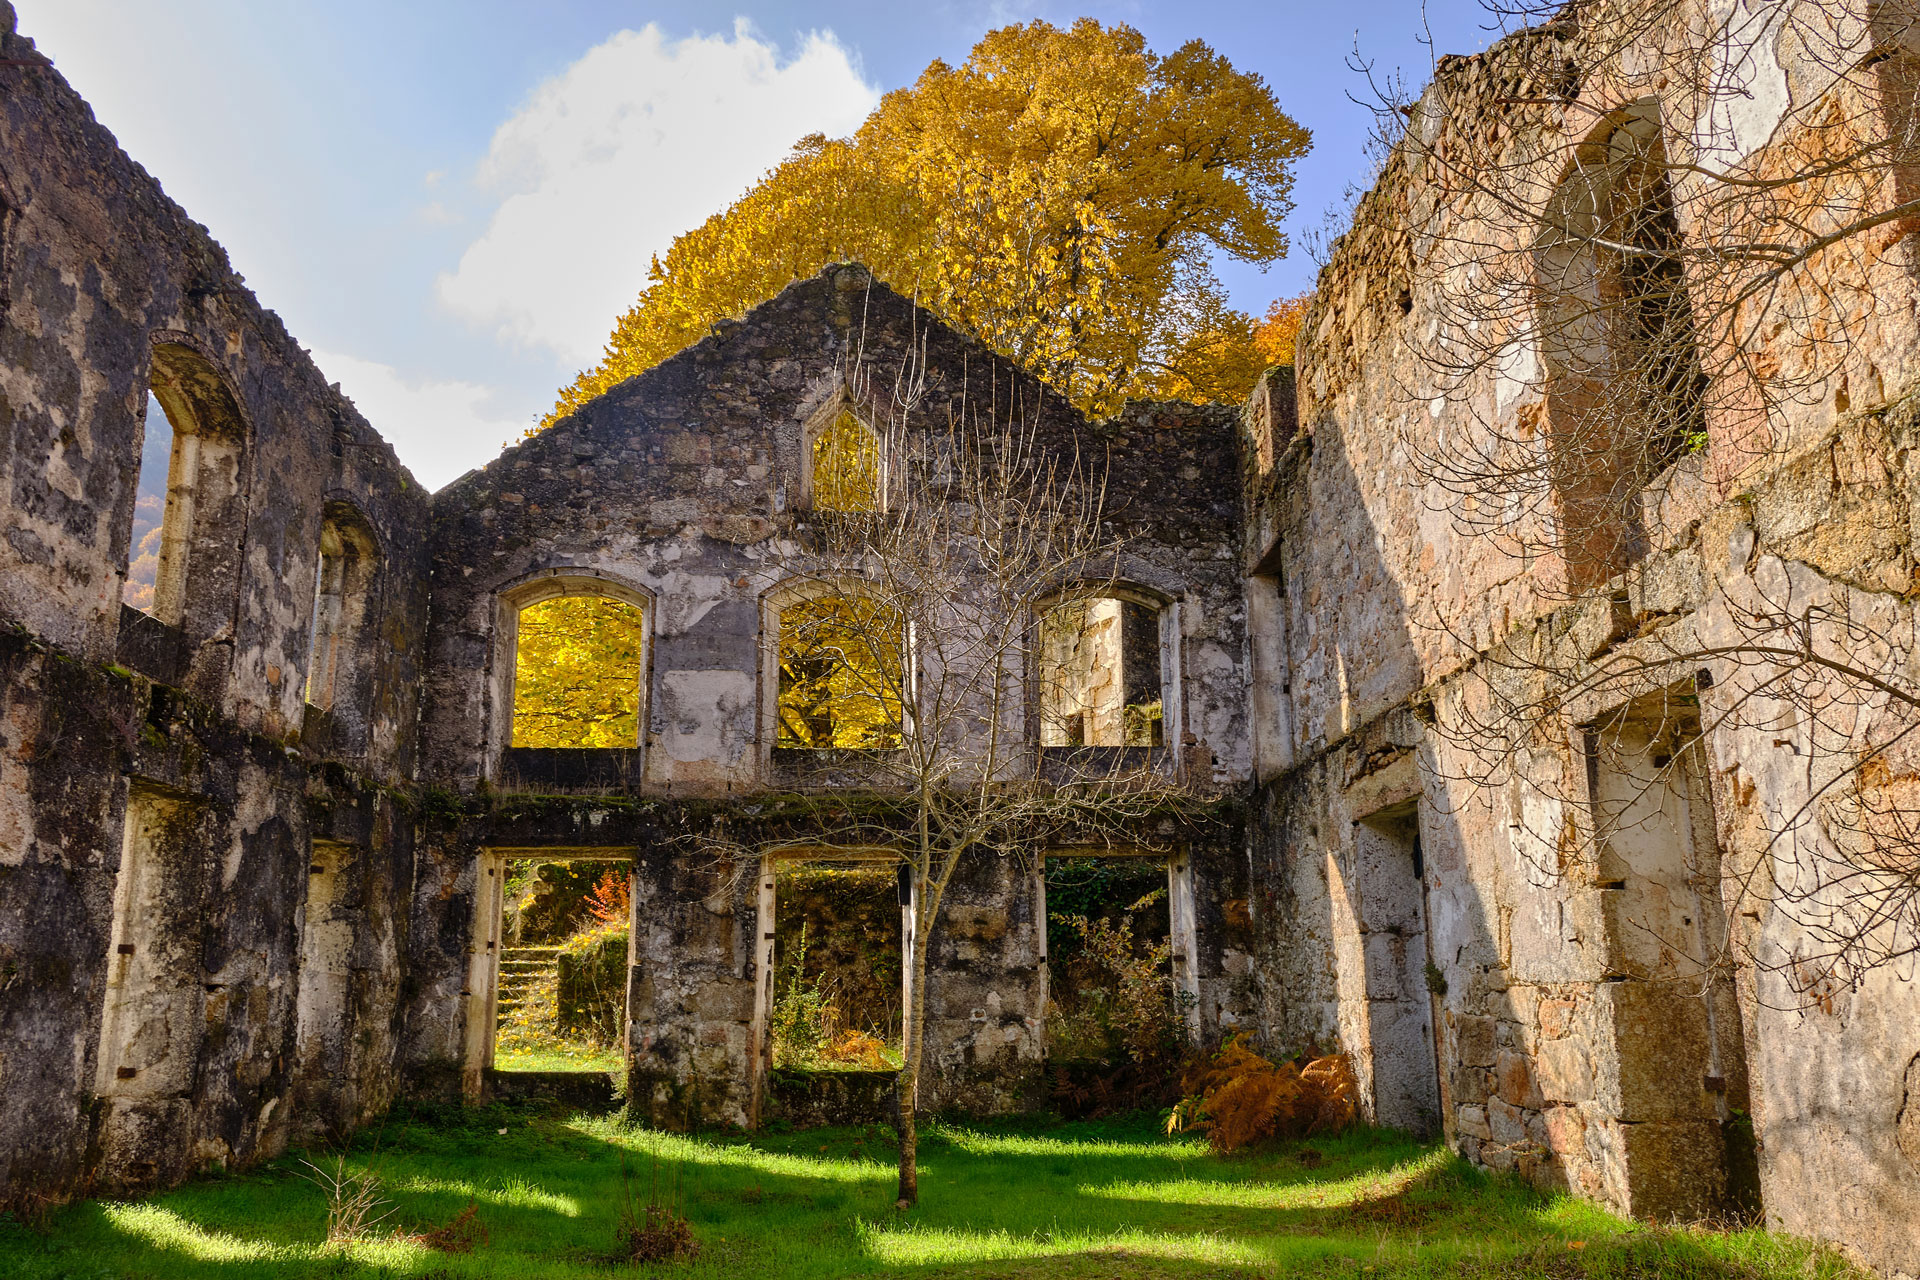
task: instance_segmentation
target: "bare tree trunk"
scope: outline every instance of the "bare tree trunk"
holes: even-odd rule
[[[921,876],[919,903],[915,912],[914,936],[908,961],[912,977],[910,1006],[905,1012],[901,1070],[897,1082],[899,1152],[897,1208],[912,1208],[918,1200],[917,1161],[917,1114],[919,1075],[924,1043],[927,965],[931,921],[939,902],[926,878]]]

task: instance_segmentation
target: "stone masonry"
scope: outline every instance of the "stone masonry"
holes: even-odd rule
[[[1873,335],[1881,396],[1789,422],[1765,472],[1729,481],[1692,454],[1661,479],[1644,561],[1603,604],[1554,602],[1474,548],[1411,477],[1406,441],[1510,409],[1511,387],[1469,386],[1412,414],[1397,388],[1432,307],[1393,211],[1432,194],[1398,153],[1323,272],[1296,366],[1269,371],[1243,408],[1140,402],[1096,423],[971,338],[939,324],[854,264],[831,266],[430,495],[190,220],[120,148],[0,8],[0,1098],[0,1206],[162,1185],[367,1123],[400,1096],[481,1098],[489,1092],[503,882],[514,858],[596,856],[634,868],[625,1047],[632,1113],[659,1126],[750,1125],[761,1116],[775,867],[755,850],[833,844],[814,799],[868,788],[855,757],[829,782],[772,732],[780,555],[810,528],[809,434],[842,412],[884,417],[861,389],[918,360],[929,389],[905,429],[929,432],[1017,404],[1047,448],[1104,459],[1129,606],[1158,621],[1164,746],[1104,747],[1200,775],[1226,797],[1202,823],[1141,833],[1168,841],[1176,981],[1192,995],[1199,1043],[1242,1029],[1275,1053],[1320,1046],[1352,1055],[1369,1120],[1442,1137],[1466,1157],[1643,1217],[1692,1217],[1758,1207],[1781,1230],[1840,1239],[1886,1275],[1920,1274],[1920,993],[1897,970],[1797,1003],[1773,973],[1735,968],[1684,991],[1629,923],[1666,911],[1698,930],[1793,950],[1779,918],[1729,918],[1696,869],[1754,857],[1796,784],[1780,744],[1722,732],[1666,774],[1644,839],[1617,842],[1594,877],[1543,876],[1522,816],[1565,801],[1522,780],[1476,788],[1446,732],[1477,661],[1536,632],[1618,646],[1649,618],[1707,629],[1710,588],[1783,565],[1858,591],[1913,652],[1914,331]],[[927,1105],[1003,1113],[1044,1104],[1045,919],[1032,850],[971,864],[946,905],[928,981]],[[644,612],[640,731],[630,748],[529,749],[510,740],[517,614],[559,594],[610,595]],[[169,514],[171,603],[148,614],[121,605],[148,393],[173,423],[180,515]],[[1438,119],[1498,120],[1499,47],[1445,63],[1425,102]],[[1632,762],[1595,753],[1588,805],[1633,782]],[[1150,685],[1150,646],[1107,684]],[[326,639],[328,692],[315,703],[317,628]],[[1039,715],[1029,706],[1016,728],[1041,753]],[[1692,687],[1710,719],[1712,672]]]

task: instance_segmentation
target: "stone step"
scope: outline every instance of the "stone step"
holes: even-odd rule
[[[559,955],[560,950],[559,946],[511,946],[500,949],[503,960],[516,959],[553,959]]]

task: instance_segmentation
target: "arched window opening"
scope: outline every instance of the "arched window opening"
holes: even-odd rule
[[[1639,512],[1640,490],[1660,471],[1706,442],[1703,407],[1706,385],[1699,358],[1657,105],[1649,99],[1620,111],[1580,147],[1548,207],[1545,227],[1535,244],[1536,314],[1546,375],[1551,479],[1558,505],[1569,579],[1577,587],[1602,582],[1647,552]]]
[[[173,447],[173,429],[158,399],[148,391],[138,475],[128,571],[123,584],[123,603],[151,615],[154,610],[154,595],[160,557],[164,518],[168,501],[170,461]]]
[[[523,606],[518,612],[511,745],[516,748],[633,748],[638,745],[645,647],[645,616],[640,605],[603,595],[561,595]]]
[[[881,448],[878,434],[849,409],[842,409],[831,424],[813,438],[810,448],[812,506],[817,510],[852,512],[877,512],[883,509]]]
[[[137,493],[135,535],[123,600],[161,622],[184,631],[196,642],[231,630],[244,518],[241,472],[247,433],[241,409],[223,378],[196,350],[174,342],[155,344]]]
[[[363,519],[347,505],[333,502],[327,506],[321,530],[319,567],[317,571],[305,701],[319,710],[358,721],[370,667],[370,638],[366,633],[371,585],[376,562],[373,538]]]
[[[1165,705],[1158,608],[1129,599],[1110,596],[1076,596],[1046,607],[1039,620],[1041,745],[1047,747],[1094,746],[1161,746],[1165,744]]]
[[[904,717],[905,627],[899,615],[878,602],[855,596],[823,596],[786,605],[780,612],[776,746],[786,748],[851,748],[890,749],[902,746]]]

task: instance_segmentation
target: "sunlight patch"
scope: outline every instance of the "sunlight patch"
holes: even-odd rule
[[[1036,1154],[1102,1158],[1123,1157],[1192,1160],[1207,1157],[1208,1150],[1204,1142],[1197,1140],[1170,1142],[1132,1142],[1064,1139],[1026,1135],[1003,1135],[941,1127],[937,1133],[964,1153],[985,1155],[1004,1154],[1032,1155]]]
[[[185,1255],[199,1261],[224,1262],[267,1260],[287,1260],[310,1255],[310,1251],[301,1247],[275,1245],[264,1241],[250,1240],[203,1228],[174,1211],[150,1204],[106,1204],[101,1207],[105,1217],[115,1228],[144,1241],[153,1247]]]
[[[569,1217],[580,1217],[582,1207],[576,1198],[548,1191],[521,1178],[506,1179],[495,1185],[485,1185],[465,1180],[417,1177],[391,1184],[395,1190],[417,1193],[444,1193],[495,1206],[541,1210]]]
[[[1021,1236],[1007,1231],[972,1231],[914,1226],[894,1228],[863,1220],[856,1225],[861,1245],[873,1260],[888,1265],[919,1265],[1072,1256],[1146,1257],[1233,1266],[1258,1266],[1272,1261],[1272,1252],[1210,1234],[1179,1235],[1125,1230],[1107,1235],[1054,1231]]]
[[[1311,1208],[1352,1200],[1352,1196],[1329,1198],[1325,1185],[1314,1183],[1277,1183],[1265,1181],[1225,1182],[1185,1179],[1172,1181],[1128,1181],[1080,1188],[1082,1194],[1114,1200],[1205,1206],[1256,1208]]]
[[[743,1144],[718,1144],[684,1136],[653,1131],[622,1129],[617,1123],[599,1118],[579,1118],[570,1127],[595,1139],[667,1162],[678,1161],[692,1164],[750,1169],[767,1173],[850,1183],[888,1183],[896,1177],[895,1164],[874,1159],[829,1158],[764,1152]],[[923,1160],[920,1166],[923,1173],[933,1167]]]

